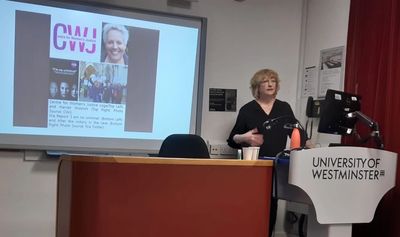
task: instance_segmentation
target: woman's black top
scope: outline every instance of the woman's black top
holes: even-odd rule
[[[260,105],[254,100],[244,105],[240,110],[235,124],[227,141],[229,146],[239,149],[244,146],[248,146],[250,144],[238,144],[233,140],[233,136],[237,134],[242,134],[247,132],[257,127],[259,133],[263,134],[264,143],[261,145],[259,155],[264,156],[273,157],[285,149],[287,142],[287,138],[293,130],[284,128],[285,123],[292,123],[296,121],[292,110],[289,104],[286,102],[276,99],[270,112],[270,114],[266,114]],[[282,119],[277,119],[275,124],[274,122],[269,130],[262,126],[264,122],[270,119],[276,118],[278,117],[282,117]]]

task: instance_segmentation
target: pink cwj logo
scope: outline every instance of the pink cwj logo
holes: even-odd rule
[[[56,49],[61,50],[65,50],[68,46],[70,51],[74,51],[85,52],[91,54],[95,53],[96,49],[96,39],[97,35],[96,32],[96,28],[93,28],[77,26],[68,25],[60,23],[54,24],[53,37],[53,44]]]

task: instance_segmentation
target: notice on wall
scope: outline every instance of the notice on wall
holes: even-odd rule
[[[237,90],[235,89],[226,89],[214,88],[210,88],[209,91],[209,111],[225,111],[234,112],[236,111],[237,97]]]
[[[315,66],[312,66],[304,68],[302,80],[302,91],[301,96],[304,97],[308,97],[310,96],[315,97],[317,93],[317,88],[318,82],[316,79],[317,67]]]
[[[326,91],[329,89],[338,90],[342,89],[343,74],[344,54],[344,46],[326,49],[320,51],[320,65],[319,76],[318,97],[325,97]]]

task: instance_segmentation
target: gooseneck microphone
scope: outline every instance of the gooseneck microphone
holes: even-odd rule
[[[306,142],[301,140],[303,139],[307,139],[307,133],[306,131],[301,124],[294,116],[290,115],[283,115],[285,116],[281,116],[274,118],[266,120],[263,124],[263,127],[267,130],[269,130],[276,126],[281,125],[284,129],[288,129],[292,130],[291,137],[291,143],[290,145],[291,149],[297,149],[302,147],[305,143]]]
[[[283,115],[285,116],[281,116],[274,118],[266,120],[263,124],[263,126],[266,130],[270,130],[273,127],[280,123],[285,122],[293,122],[294,119],[296,123],[297,122],[299,122],[293,116],[287,115]]]

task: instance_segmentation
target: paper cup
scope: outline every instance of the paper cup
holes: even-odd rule
[[[258,160],[259,154],[259,147],[251,147],[252,149],[252,160]]]
[[[260,148],[258,147],[251,147],[253,151],[252,150],[252,154],[251,159],[254,160],[258,160],[258,153],[260,152]]]
[[[252,160],[252,157],[253,149],[250,148],[252,147],[243,147],[242,150],[243,160]]]
[[[256,160],[258,159],[259,151],[259,147],[243,147],[242,150],[243,160]]]

